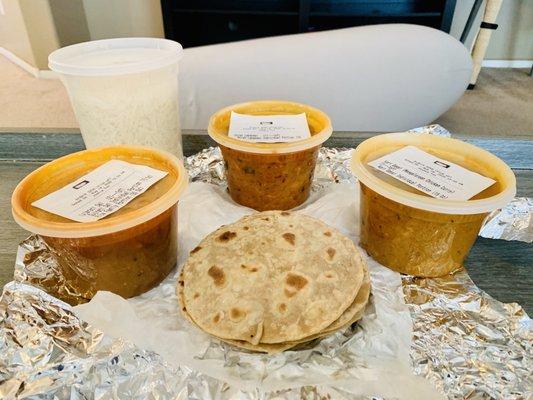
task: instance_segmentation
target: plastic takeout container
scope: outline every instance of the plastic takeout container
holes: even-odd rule
[[[261,211],[268,210],[286,210],[298,206],[308,198],[313,177],[319,149],[322,143],[330,137],[332,130],[330,119],[324,112],[306,105],[287,101],[254,101],[226,107],[214,114],[210,119],[208,129],[209,135],[219,144],[225,162],[229,193],[235,202]],[[257,143],[240,140],[228,136],[231,111],[242,114],[253,115],[275,115],[306,114],[311,136],[310,138],[292,142],[276,143]]]
[[[451,273],[461,268],[464,260],[476,239],[483,222],[489,213],[506,205],[516,195],[516,181],[513,172],[502,160],[490,153],[470,144],[454,139],[425,134],[404,133],[381,134],[364,141],[354,150],[352,158],[352,171],[360,181],[360,243],[375,260],[396,271],[416,276],[435,277]],[[411,144],[429,153],[495,180],[495,184],[467,201],[448,200],[433,198],[391,177],[373,169],[367,163]]]
[[[87,301],[99,290],[111,291],[126,298],[138,295],[154,287],[165,278],[177,262],[177,203],[188,182],[188,175],[181,162],[172,154],[143,147],[115,146],[78,152],[62,157],[44,165],[28,175],[18,185],[12,195],[12,210],[15,221],[25,229],[41,236],[50,249],[56,261],[58,277],[41,282],[33,282],[52,292],[59,290],[55,295],[72,304]],[[30,205],[35,201],[63,187],[112,159],[116,159],[135,164],[143,165],[169,172],[166,176],[117,211],[98,221],[81,223],[48,212]]]
[[[183,52],[180,44],[171,40],[152,38],[120,38],[94,41],[76,44],[59,49],[49,55],[49,68],[58,73],[67,89],[87,148],[120,144],[143,145],[161,149],[182,158],[181,134],[179,120],[178,89],[178,64]]]

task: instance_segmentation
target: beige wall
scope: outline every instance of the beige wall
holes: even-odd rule
[[[0,46],[10,51],[31,65],[35,65],[35,61],[31,44],[27,31],[20,4],[18,0],[1,0],[5,14],[0,14]]]
[[[40,69],[46,69],[48,54],[59,47],[59,44],[48,0],[1,0],[4,7],[5,14],[0,16],[0,46],[6,49],[30,64]]]
[[[485,59],[490,60],[533,60],[533,0],[503,0],[502,5],[497,21],[499,27],[493,34],[486,54]],[[450,33],[456,38],[460,37],[470,11],[475,0],[458,0],[454,14],[454,18]],[[484,6],[483,4],[476,21],[472,26],[466,45],[470,48],[475,37],[476,31],[480,24]]]
[[[60,46],[61,47],[90,40],[90,36],[88,28],[87,21],[83,4],[83,0],[49,0],[50,5]]]
[[[48,63],[48,55],[53,51],[60,47],[50,7],[48,0],[19,0],[20,5],[25,23],[28,36],[30,40],[34,56],[35,66],[40,69],[47,69]]]
[[[160,0],[83,0],[84,8],[91,40],[121,37],[164,37]]]
[[[0,45],[30,64],[40,69],[47,69],[47,60],[49,53],[56,49],[67,45],[86,41],[106,38],[139,36],[150,37],[164,37],[160,1],[156,0],[1,0],[5,15],[0,14]]]

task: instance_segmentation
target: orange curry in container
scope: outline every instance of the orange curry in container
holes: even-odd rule
[[[287,210],[302,204],[309,196],[312,181],[319,149],[322,143],[330,137],[332,130],[330,119],[326,114],[319,110],[303,104],[283,101],[256,101],[234,105],[220,110],[211,117],[208,129],[209,135],[219,144],[225,163],[229,194],[236,203],[261,211],[268,210]],[[312,137],[292,142],[274,143],[258,143],[248,142],[228,136],[231,111],[247,115],[284,115],[305,113],[311,136]]]
[[[35,283],[71,304],[79,303],[90,300],[98,290],[107,290],[127,298],[141,294],[159,284],[177,263],[177,201],[187,186],[188,176],[181,162],[174,156],[165,152],[142,147],[124,146],[115,146],[82,151],[65,156],[42,166],[23,179],[16,188],[12,197],[12,209],[14,218],[19,225],[29,231],[41,236],[55,258],[59,275],[55,280]],[[77,222],[33,206],[33,202],[59,189],[92,171],[110,160],[121,160],[133,164],[143,165],[167,172],[167,175],[118,210],[100,220],[89,222]]]

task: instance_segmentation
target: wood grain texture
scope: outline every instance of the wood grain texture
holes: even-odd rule
[[[10,197],[15,186],[23,177],[46,161],[83,148],[83,143],[79,135],[71,134],[8,134],[0,134],[0,174],[2,181],[0,188],[0,281],[0,287],[12,279],[17,244],[29,234],[17,226],[11,216]],[[519,302],[529,315],[533,315],[533,270],[533,245],[524,243],[479,238],[473,248],[465,264],[470,275],[476,284],[496,299],[505,302]],[[533,162],[531,158],[533,141],[517,140],[470,138],[470,141],[495,153],[514,166],[518,184],[518,196],[533,197]],[[338,133],[325,144],[329,146],[340,147],[354,147],[372,134]],[[184,136],[184,153],[188,155],[215,144],[206,135],[188,134]]]
[[[59,133],[1,133],[0,138],[0,160],[37,161],[48,161],[73,152],[85,149],[81,135],[77,134]],[[470,136],[454,135],[454,137],[486,149],[504,160],[511,168],[522,169],[533,168],[531,157],[533,153],[533,140],[529,140],[506,138],[489,138]],[[183,149],[185,156],[192,155],[205,148],[217,145],[204,131],[183,131]],[[337,147],[354,148],[365,139],[377,135],[374,133],[336,132],[323,144],[328,147]]]
[[[0,287],[12,280],[17,246],[19,242],[28,236],[28,233],[18,226],[13,219],[11,212],[11,206],[10,202],[12,191],[21,179],[40,165],[40,163],[28,163],[0,162],[0,175],[1,179],[0,190]]]
[[[465,263],[466,268],[471,278],[477,286],[501,302],[518,302],[529,315],[533,315],[533,274],[531,270],[533,258],[533,245],[524,242],[497,240],[482,238],[478,238]]]

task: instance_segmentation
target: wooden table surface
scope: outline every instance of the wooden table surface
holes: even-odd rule
[[[29,235],[12,220],[10,208],[11,193],[18,182],[30,172],[47,161],[83,148],[81,136],[76,134],[0,133],[0,176],[2,181],[0,185],[0,288],[12,279],[17,244]],[[533,245],[522,242],[478,238],[465,264],[470,276],[479,287],[502,302],[519,302],[530,316],[533,312]],[[518,196],[533,197],[533,140],[471,136],[455,136],[489,150],[507,162],[514,169],[518,182]],[[338,132],[324,145],[332,147],[355,147],[371,134]],[[197,132],[184,133],[184,153],[190,155],[214,143],[206,136]]]

